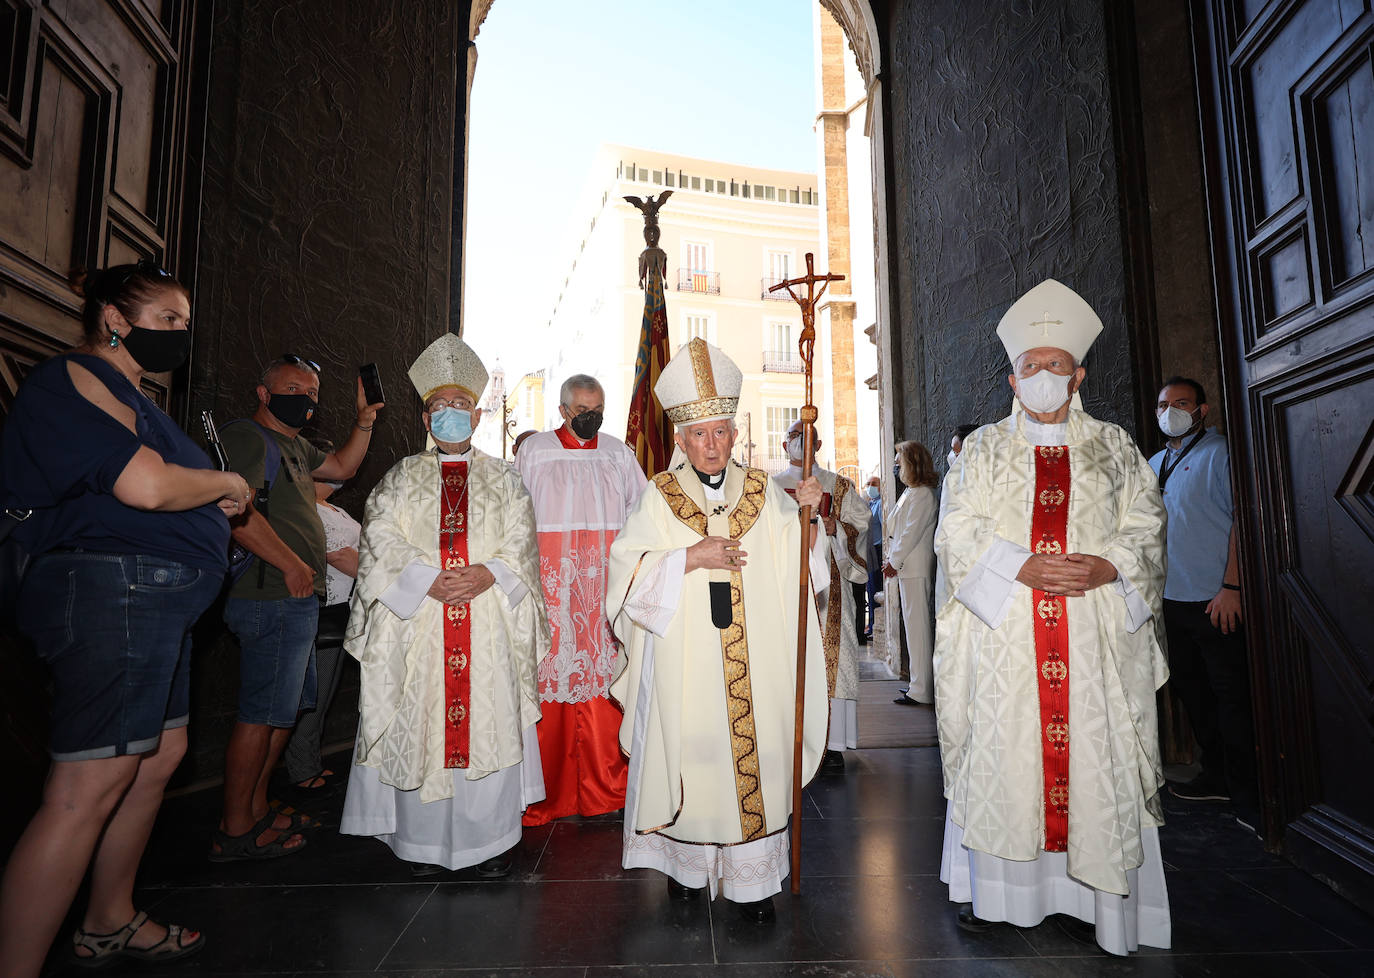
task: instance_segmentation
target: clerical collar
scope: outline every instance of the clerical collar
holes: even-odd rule
[[[721,472],[715,475],[708,475],[704,473],[692,466],[693,471],[703,485],[708,486],[713,489],[719,489],[723,486],[728,468],[728,462],[727,466],[721,470]]]
[[[1022,431],[1027,440],[1034,446],[1041,447],[1061,446],[1067,444],[1067,420],[1059,423],[1041,423],[1034,420],[1022,410],[1019,420],[1022,424]]]
[[[455,462],[453,461],[467,462],[471,460],[473,450],[471,446],[466,451],[455,454],[451,454],[445,453],[436,446],[435,450],[441,462]]]

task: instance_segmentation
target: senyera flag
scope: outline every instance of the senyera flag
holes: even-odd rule
[[[672,427],[653,392],[656,383],[670,356],[663,277],[654,269],[646,276],[645,303],[634,373],[634,381],[628,416],[626,443],[633,451],[646,476],[650,478],[668,467],[673,442]]]

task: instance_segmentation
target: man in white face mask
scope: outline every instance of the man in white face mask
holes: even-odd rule
[[[983,930],[1000,921],[1032,927],[1054,913],[1082,922],[1065,928],[1113,953],[1170,945],[1170,920],[1158,836],[1162,779],[1154,693],[1168,675],[1158,629],[1164,574],[1164,513],[1156,480],[1126,431],[1083,412],[1075,396],[1087,374],[1081,363],[1103,326],[1093,310],[1072,290],[1049,279],[1012,304],[996,330],[1014,368],[1008,380],[1017,398],[1009,417],[969,434],[944,486],[935,546],[940,566],[936,597],[935,694],[948,811],[941,873],[965,930]]]
[[[521,838],[523,810],[546,795],[535,727],[541,716],[535,670],[550,641],[531,497],[511,466],[471,446],[489,373],[474,350],[458,336],[445,333],[421,353],[409,371],[434,448],[401,459],[385,474],[368,499],[358,552],[358,571],[344,647],[360,664],[360,720],[339,832],[378,838],[421,877],[474,866],[479,879],[496,879],[511,873],[511,850]]]
[[[1156,402],[1159,428],[1169,439],[1167,447],[1149,460],[1158,477],[1169,518],[1168,575],[1164,591],[1163,613],[1170,651],[1171,685],[1183,702],[1201,751],[1201,772],[1189,782],[1171,785],[1171,793],[1189,801],[1231,802],[1239,821],[1253,829],[1258,813],[1253,731],[1246,650],[1240,631],[1240,587],[1227,441],[1216,429],[1205,426],[1209,408],[1204,388],[1195,380],[1175,376],[1166,381]]]

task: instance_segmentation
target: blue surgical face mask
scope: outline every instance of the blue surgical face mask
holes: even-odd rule
[[[469,440],[473,432],[470,412],[452,407],[443,407],[430,414],[430,427],[433,437],[438,441],[453,444],[460,444]]]
[[[874,486],[866,486],[866,492],[869,499],[875,499],[879,498],[881,492],[880,487]]]

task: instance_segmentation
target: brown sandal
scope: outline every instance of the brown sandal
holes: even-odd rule
[[[191,933],[179,924],[164,925],[167,931],[162,940],[147,948],[130,947],[128,943],[150,919],[146,911],[139,911],[125,926],[112,933],[103,934],[88,932],[79,927],[73,934],[73,958],[76,965],[87,968],[101,968],[122,957],[149,962],[165,962],[188,956],[201,950],[205,944],[205,935],[201,933],[188,943],[183,942],[183,935]],[[91,953],[82,955],[79,948]]]

